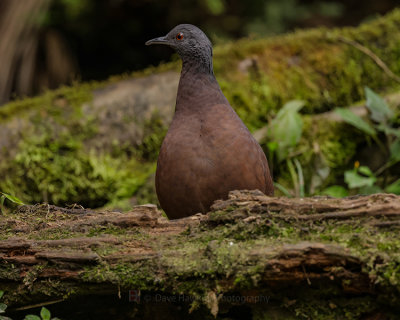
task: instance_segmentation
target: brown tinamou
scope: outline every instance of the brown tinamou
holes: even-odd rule
[[[268,195],[273,195],[273,184],[265,154],[259,145],[230,105],[220,88],[213,73],[212,54],[212,44],[204,33],[198,28],[189,24],[180,24],[173,29],[165,36],[146,41],[146,45],[157,44],[168,45],[177,51],[182,60],[182,68],[177,95],[175,113],[171,124],[161,147],[157,164],[156,177],[156,190],[160,205],[170,219],[186,217],[200,212],[205,214],[216,199],[226,199],[230,190],[258,189]]]

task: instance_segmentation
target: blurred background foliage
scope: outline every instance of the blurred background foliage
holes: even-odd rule
[[[125,140],[110,129],[105,134],[112,143],[110,150],[100,138],[104,122],[109,122],[110,114],[103,118],[87,112],[84,105],[93,99],[93,90],[102,86],[93,80],[102,80],[119,74],[106,83],[128,78],[130,73],[166,61],[178,59],[171,49],[162,46],[149,48],[143,46],[146,40],[165,34],[178,23],[192,23],[202,28],[215,44],[221,44],[214,60],[219,83],[231,104],[261,143],[273,168],[277,194],[300,197],[319,194],[343,196],[359,193],[390,192],[400,194],[400,98],[387,104],[383,96],[398,89],[398,82],[389,80],[368,54],[343,43],[332,46],[328,40],[320,41],[323,30],[317,30],[317,45],[311,38],[283,37],[284,44],[269,48],[252,39],[284,33],[299,28],[357,25],[393,9],[399,1],[345,0],[267,0],[189,0],[185,1],[125,0],[1,0],[0,5],[0,110],[0,132],[6,133],[0,142],[10,140],[16,142],[14,153],[3,147],[0,151],[0,204],[47,202],[58,205],[77,203],[87,207],[106,207],[127,210],[134,204],[157,203],[154,187],[155,161],[168,125],[161,114],[153,114],[140,123],[134,123],[127,112],[133,105],[112,106],[109,113],[118,112],[124,116],[113,120],[125,135],[139,127],[143,130],[138,141]],[[384,56],[395,74],[399,74],[398,55],[400,51],[397,29],[400,14],[398,10],[385,22],[366,26],[358,40],[380,56]],[[23,123],[24,117],[29,123],[28,130],[16,130],[15,137],[1,129],[2,121],[14,129]],[[360,117],[347,107],[366,99],[364,117]],[[178,69],[179,62],[150,71]],[[2,105],[11,100],[36,95],[47,90],[43,95]],[[241,37],[251,38],[232,44],[227,43]],[[99,140],[100,146],[90,144]],[[341,121],[329,119],[338,116]],[[134,101],[139,107],[142,101]]]
[[[255,37],[278,34],[303,27],[356,25],[365,20],[386,12],[398,5],[398,0],[301,0],[251,0],[247,1],[233,0],[189,0],[183,1],[157,0],[24,0],[20,1],[2,0],[0,4],[0,34],[4,35],[0,48],[0,105],[18,96],[34,95],[48,88],[55,88],[62,84],[67,84],[74,80],[102,80],[112,75],[141,69],[170,59],[172,51],[167,48],[157,47],[147,50],[143,43],[150,38],[163,35],[178,23],[191,23],[199,26],[217,43],[250,35]]]

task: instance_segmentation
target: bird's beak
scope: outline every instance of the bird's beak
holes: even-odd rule
[[[165,36],[164,37],[160,37],[152,39],[146,42],[145,45],[160,44],[167,44],[168,42],[168,41]]]

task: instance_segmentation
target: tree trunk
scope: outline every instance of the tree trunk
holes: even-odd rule
[[[48,10],[51,0],[26,0],[22,1],[2,0],[0,15],[0,33],[2,37],[0,44],[0,58],[2,62],[0,66],[0,105],[9,101],[13,94],[21,97],[41,92],[47,88],[54,88],[62,84],[67,83],[74,78],[77,69],[76,64],[65,42],[57,32],[49,30],[44,33],[41,29],[38,21]],[[38,61],[42,58],[38,54],[40,45],[46,61]]]

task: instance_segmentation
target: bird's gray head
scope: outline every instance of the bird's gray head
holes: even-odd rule
[[[146,42],[145,45],[160,44],[167,45],[175,49],[180,56],[183,62],[183,68],[193,68],[198,71],[213,73],[212,60],[212,44],[206,35],[196,26],[189,24],[180,24],[172,29],[166,36],[153,39]]]

